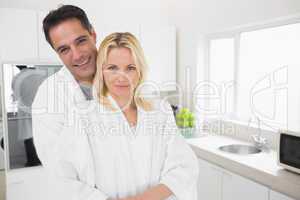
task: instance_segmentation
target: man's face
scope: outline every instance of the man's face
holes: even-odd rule
[[[66,20],[50,29],[49,34],[53,47],[66,67],[68,68],[78,82],[83,83],[91,83],[93,79],[94,75],[96,71],[96,62],[97,50],[95,45],[96,43],[96,35],[93,30],[91,33],[82,26],[79,20],[75,19],[69,19],[71,20]]]

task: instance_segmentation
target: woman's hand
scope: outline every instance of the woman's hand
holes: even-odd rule
[[[110,200],[164,200],[171,196],[173,194],[171,190],[166,186],[162,184],[160,184],[156,186],[147,190],[143,193],[142,194],[131,197],[129,197],[118,199],[107,199]]]
[[[164,200],[171,196],[173,194],[171,190],[166,186],[162,184],[160,184],[147,190],[143,193],[132,198],[126,199],[127,200]]]

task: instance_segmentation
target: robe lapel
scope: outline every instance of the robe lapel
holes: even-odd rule
[[[129,137],[129,139],[135,139],[137,136],[140,130],[140,124],[139,126],[142,116],[143,110],[137,106],[137,123],[135,128],[135,132],[134,130],[133,132],[127,120],[122,111],[115,100],[109,95],[108,94],[108,99],[109,99],[113,107],[117,109],[116,113],[118,117],[118,120],[121,122],[125,132],[125,136]]]

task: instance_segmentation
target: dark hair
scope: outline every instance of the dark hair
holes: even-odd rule
[[[46,40],[47,40],[49,44],[53,47],[51,39],[49,35],[49,33],[50,29],[64,21],[71,19],[78,19],[83,27],[91,33],[92,29],[92,25],[90,23],[86,14],[81,8],[71,5],[64,5],[55,10],[50,11],[43,21],[43,28]]]

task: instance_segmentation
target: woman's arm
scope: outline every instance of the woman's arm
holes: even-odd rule
[[[179,200],[197,200],[197,187],[198,173],[199,171],[197,158],[195,154],[191,148],[186,142],[183,137],[179,134],[171,108],[169,106],[169,113],[164,113],[166,114],[166,118],[163,135],[167,145],[166,155],[165,155],[163,167],[161,173],[159,184],[163,184],[167,186],[173,193],[175,198]]]
[[[166,199],[172,195],[173,195],[172,191],[165,185],[164,184],[160,184],[147,190],[142,194],[139,196],[137,196],[137,200],[162,200]]]
[[[139,195],[132,197],[125,198],[119,199],[117,200],[164,200],[171,196],[173,194],[171,190],[166,186],[164,184],[160,184],[158,185],[153,187],[147,190],[143,193]]]

